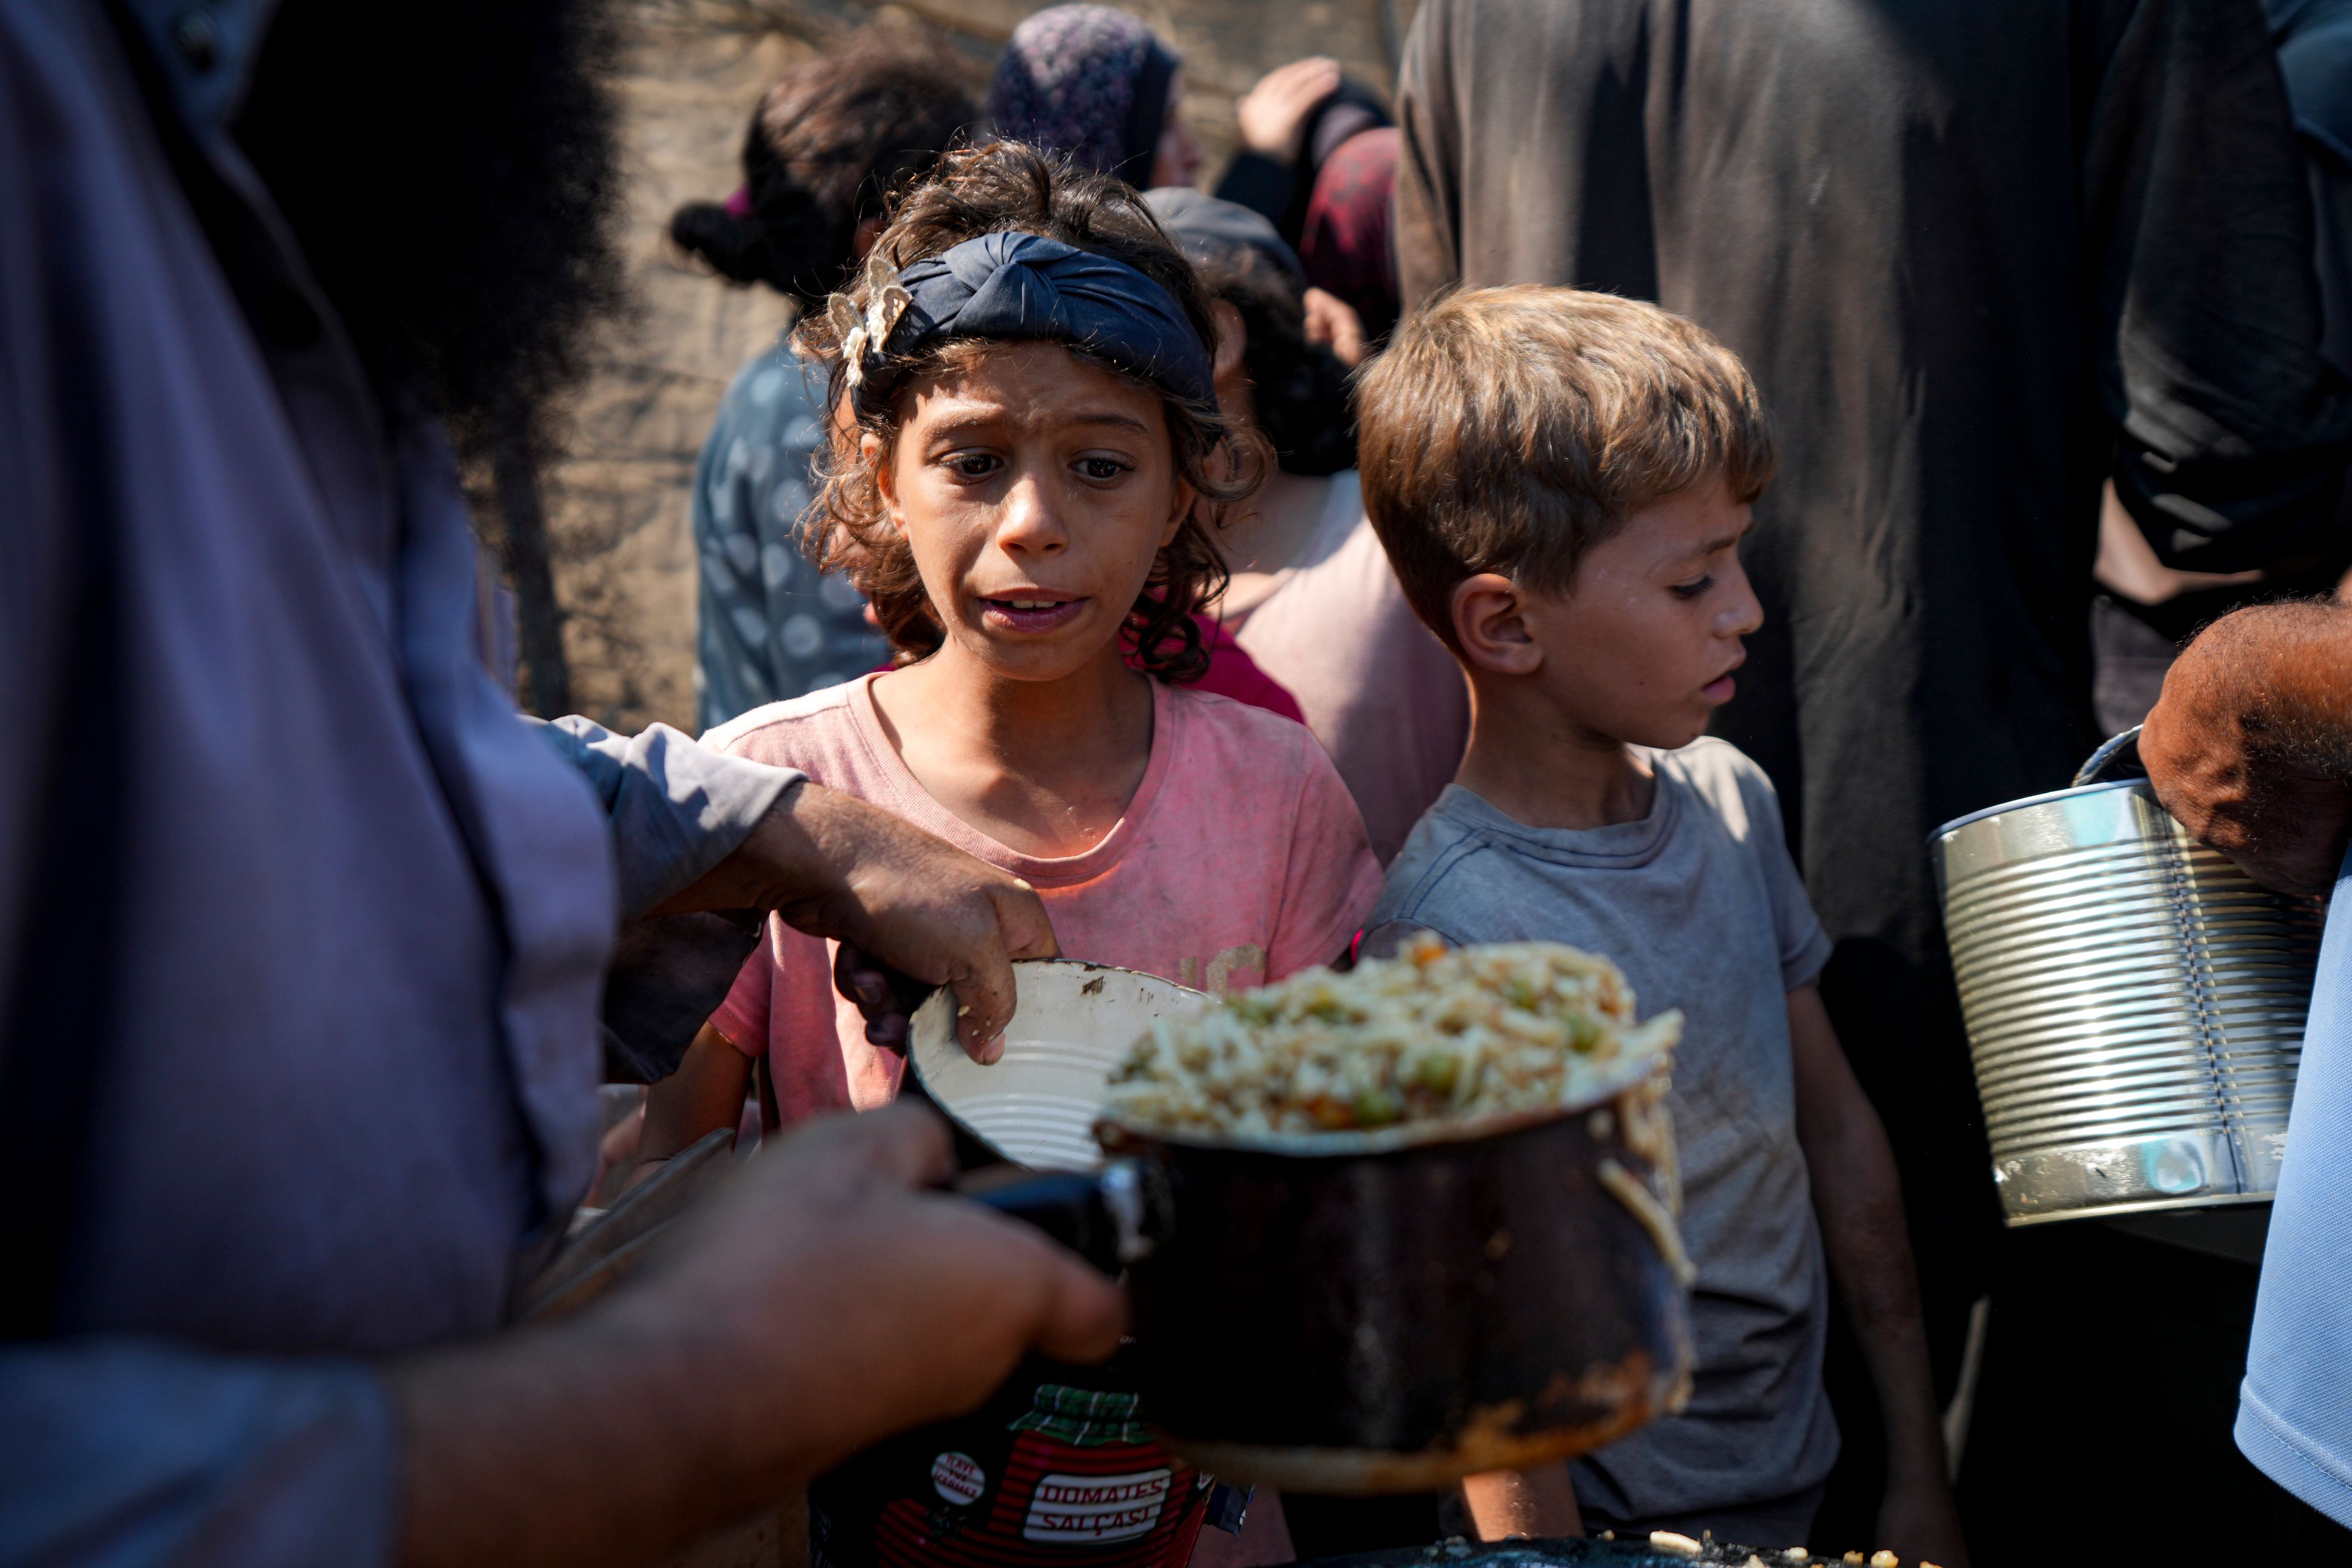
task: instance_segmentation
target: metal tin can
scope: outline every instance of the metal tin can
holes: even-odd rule
[[[1948,823],[1930,837],[1941,902],[1999,1187],[2011,1226],[2077,1216],[2264,1201],[2274,1192],[2320,939],[2323,904],[2269,892],[2190,835],[2160,806],[2145,778],[2094,784],[2010,803]]]

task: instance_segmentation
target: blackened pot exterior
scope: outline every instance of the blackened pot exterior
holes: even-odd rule
[[[1605,1160],[1648,1184],[1651,1165],[1625,1148],[1622,1118],[1604,1110],[1572,1113],[1484,1135],[1360,1153],[1317,1154],[1167,1140],[1117,1127],[1105,1138],[1142,1167],[1159,1236],[1151,1255],[1135,1264],[1133,1295],[1146,1408],[1176,1449],[1225,1478],[1329,1494],[1427,1489],[1483,1470],[1534,1465],[1589,1450],[1680,1405],[1687,1391],[1691,1355],[1685,1293],[1658,1240],[1600,1175]]]

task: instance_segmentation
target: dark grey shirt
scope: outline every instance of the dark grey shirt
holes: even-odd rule
[[[1449,786],[1404,844],[1370,924],[1408,919],[1462,942],[1559,940],[1613,959],[1629,976],[1643,1016],[1679,1007],[1685,1018],[1669,1098],[1684,1184],[1683,1236],[1700,1273],[1691,1299],[1697,1367],[1689,1407],[1581,1460],[1574,1472],[1580,1500],[1617,1521],[1734,1510],[1796,1494],[1823,1480],[1837,1453],[1837,1429],[1820,1381],[1826,1331],[1826,1279],[1803,1153],[1797,1141],[1786,993],[1817,976],[1830,952],[1785,847],[1777,799],[1762,771],[1728,743],[1706,738],[1673,753],[1648,752],[1658,780],[1652,811],[1642,820],[1589,831],[1530,829],[1462,786]]]
[[[518,1274],[584,1191],[595,1154],[598,986],[619,917],[660,900],[724,856],[798,775],[717,757],[661,729],[635,739],[521,722],[476,657],[474,550],[450,456],[433,427],[384,411],[222,126],[269,15],[259,0],[125,1],[173,101],[151,110],[102,5],[0,0],[0,704],[13,729],[0,776],[0,1074],[11,1181],[43,1184],[44,1203],[11,1201],[19,1236],[62,1220],[55,1262],[29,1284],[22,1245],[0,1289],[18,1331],[0,1352],[0,1563],[380,1563],[390,1555],[399,1441],[369,1356],[490,1331],[502,1322]],[[194,154],[185,186],[163,153],[163,135],[185,135]]]

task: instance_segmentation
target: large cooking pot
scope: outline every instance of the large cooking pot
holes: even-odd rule
[[[1983,810],[1938,827],[1929,842],[2000,1196],[2009,1224],[2266,1201],[2274,1191],[2319,944],[2322,904],[2270,892],[2187,832],[2156,800],[2137,764],[2133,731],[2100,748],[2071,788]]]
[[[1437,1127],[1226,1142],[1173,1137],[1107,1122],[1100,1136],[1117,1156],[1098,1169],[978,1188],[976,1196],[1040,1225],[1108,1268],[1129,1269],[1144,1409],[1173,1449],[1221,1477],[1324,1494],[1433,1489],[1474,1472],[1534,1465],[1589,1450],[1682,1404],[1692,1363],[1681,1251],[1654,1196],[1660,1114],[1645,1072],[1578,1106]],[[1211,999],[1153,978],[1089,965],[1053,963],[1019,965],[1020,1006],[999,1068],[952,1068],[952,997],[937,996],[915,1016],[910,1058],[929,1095],[979,1142],[1010,1121],[959,1109],[993,1072],[1039,1055],[1068,1057],[1076,1039],[1101,1041],[1105,1072],[1136,1037],[1135,1009],[1206,1006]],[[1025,1091],[1010,1082],[992,1089],[1000,1112]],[[1024,1017],[1051,1020],[1048,1040],[1030,1041]],[[1088,1004],[1122,996],[1087,1027]]]

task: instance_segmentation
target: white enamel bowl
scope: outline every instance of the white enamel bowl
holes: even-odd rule
[[[1216,998],[1153,975],[1098,964],[1049,959],[1016,963],[1017,1005],[1000,1060],[985,1066],[971,1061],[954,1037],[957,1003],[950,988],[940,988],[911,1019],[908,1058],[924,1089],[964,1130],[1007,1160],[1038,1171],[1085,1171],[1098,1168],[1104,1159],[1091,1131],[1102,1107],[1109,1074],[1156,1018],[1188,1018],[1212,1005]]]

